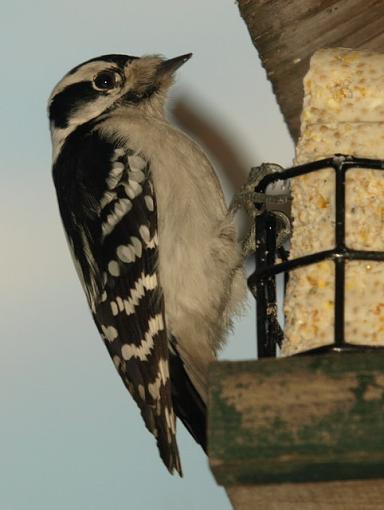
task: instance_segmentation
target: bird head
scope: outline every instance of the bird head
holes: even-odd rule
[[[175,71],[190,58],[193,54],[186,54],[168,60],[156,55],[152,56],[137,57],[115,54],[98,57],[87,61],[77,66],[68,72],[54,88],[49,99],[48,109],[52,138],[63,138],[77,127],[121,106],[128,106],[144,108],[155,113],[162,114],[165,95],[172,82]]]

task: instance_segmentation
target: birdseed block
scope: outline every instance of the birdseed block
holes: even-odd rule
[[[360,157],[384,159],[384,54],[340,48],[319,50],[312,56],[309,70],[304,79],[304,102],[301,120],[301,134],[296,150],[295,164],[301,164],[332,156],[337,153]],[[282,349],[283,355],[290,355],[334,343],[334,263],[329,260],[291,271],[285,299],[285,337]],[[292,197],[293,230],[290,258],[295,258],[334,247],[335,209],[335,188],[334,169],[324,169],[317,172],[291,179]],[[384,262],[352,261],[346,263],[345,294],[345,342],[375,346],[384,345]],[[346,244],[350,249],[373,250],[384,250],[384,172],[378,170],[352,169],[346,175]]]

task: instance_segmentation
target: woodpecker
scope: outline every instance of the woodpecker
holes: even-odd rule
[[[241,253],[238,246],[232,213],[227,209],[218,179],[207,157],[192,140],[167,122],[164,111],[165,98],[176,70],[190,58],[191,53],[167,60],[158,55],[139,57],[113,54],[91,59],[70,70],[52,91],[48,105],[53,157],[52,172],[62,221],[72,256],[96,325],[119,374],[138,406],[146,426],[156,439],[161,458],[170,472],[182,474],[176,438],[176,415],[180,418],[197,442],[206,450],[207,369],[225,340],[233,315],[238,311],[244,299],[246,286]]]

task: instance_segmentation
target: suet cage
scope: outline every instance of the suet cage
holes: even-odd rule
[[[275,357],[284,337],[283,329],[278,320],[282,311],[278,309],[278,303],[276,289],[276,279],[278,275],[284,274],[285,285],[289,278],[290,272],[298,268],[328,260],[333,262],[335,268],[334,275],[334,321],[332,342],[328,345],[308,350],[304,354],[368,350],[381,348],[364,344],[364,338],[359,344],[347,342],[345,331],[345,274],[347,261],[367,261],[384,262],[384,251],[358,250],[350,248],[346,242],[346,175],[351,169],[384,171],[384,160],[361,158],[338,154],[332,157],[289,168],[280,172],[269,173],[258,182],[255,193],[268,195],[268,187],[273,183],[290,180],[302,175],[315,173],[323,169],[334,169],[335,185],[334,247],[329,249],[294,258],[289,258],[289,253],[284,246],[277,247],[277,235],[282,215],[290,216],[286,206],[291,199],[289,195],[281,202],[285,204],[284,212],[268,207],[268,199],[256,204],[258,211],[256,218],[256,271],[248,278],[248,284],[256,299],[257,313],[257,342],[259,358]],[[293,220],[287,217],[288,222]]]

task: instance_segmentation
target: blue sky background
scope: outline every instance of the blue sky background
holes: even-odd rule
[[[1,330],[0,385],[0,509],[5,510],[147,510],[153,507],[159,510],[229,510],[230,506],[223,490],[215,484],[205,457],[180,424],[178,431],[185,479],[171,478],[161,464],[152,438],[144,429],[136,407],[124,388],[94,327],[69,255],[58,214],[50,172],[50,144],[46,115],[46,101],[52,88],[68,69],[89,58],[106,53],[126,53],[137,55],[159,52],[169,57],[192,51],[195,55],[179,72],[177,84],[172,91],[170,101],[185,93],[218,123],[230,138],[242,149],[245,162],[250,166],[267,160],[289,166],[293,156],[293,146],[236,4],[231,0],[168,0],[50,1],[36,0],[32,2],[9,2],[2,6],[0,25],[2,77],[0,81],[1,102],[0,110],[1,150],[0,223],[1,233],[0,266],[1,276],[0,311]],[[254,357],[255,348],[254,308],[251,299],[248,314],[239,322],[222,357],[233,359]]]

